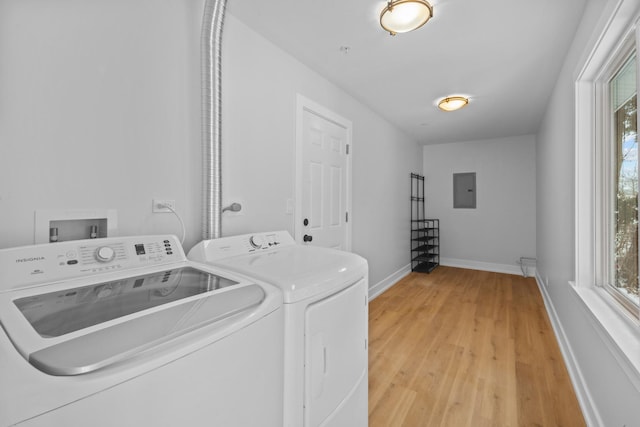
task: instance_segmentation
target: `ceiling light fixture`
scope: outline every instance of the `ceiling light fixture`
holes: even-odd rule
[[[417,29],[426,23],[429,19],[433,17],[433,9],[429,2],[425,0],[389,0],[387,4],[380,14],[380,25],[393,36],[397,33],[405,33]]]
[[[454,111],[460,109],[464,107],[468,104],[469,100],[468,98],[461,96],[451,96],[444,98],[438,102],[438,106],[441,110],[451,112],[449,111]]]

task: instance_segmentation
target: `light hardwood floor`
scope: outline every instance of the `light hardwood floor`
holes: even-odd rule
[[[369,326],[369,426],[444,426],[448,427],[559,426],[575,427],[585,425],[582,415],[539,291],[534,278],[439,266],[430,274],[412,273],[370,303]]]

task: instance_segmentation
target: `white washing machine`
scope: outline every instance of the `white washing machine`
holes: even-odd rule
[[[267,426],[282,427],[283,362],[283,318],[282,291],[272,286],[258,283],[239,274],[188,261],[175,236],[146,236],[73,241],[0,250],[0,425],[41,426]]]
[[[277,286],[283,291],[285,314],[285,346],[284,427],[334,426],[355,427],[368,425],[368,266],[366,260],[352,253],[297,244],[286,231],[229,237],[201,242],[188,253],[189,259],[205,262],[223,269],[235,271]]]

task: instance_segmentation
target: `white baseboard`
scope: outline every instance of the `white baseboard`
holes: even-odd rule
[[[488,271],[500,273],[522,275],[522,271],[520,265],[499,264],[468,260],[451,258],[445,258],[441,257],[440,262],[441,265],[446,266],[469,269]],[[535,276],[535,269],[529,266],[527,271],[529,276]]]
[[[601,419],[595,408],[594,403],[576,359],[551,299],[541,277],[536,273],[536,281],[539,289],[542,295],[546,310],[551,323],[573,386],[583,414],[587,426],[603,426]]]
[[[408,264],[379,282],[369,288],[369,300],[372,300],[381,294],[411,272],[411,266],[412,265]]]

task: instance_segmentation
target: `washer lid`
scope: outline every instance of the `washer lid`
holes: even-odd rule
[[[365,259],[355,254],[332,249],[301,245],[279,246],[272,250],[220,259],[211,262],[215,265],[230,269],[277,286],[283,290],[284,303],[293,303],[307,298],[325,293],[332,293],[366,276],[367,272],[367,263]]]
[[[16,348],[32,365],[50,375],[76,375],[91,372],[109,365],[129,359],[143,352],[163,348],[192,333],[211,327],[226,326],[235,321],[254,315],[265,300],[266,294],[261,286],[232,280],[190,267],[183,267],[126,277],[88,285],[86,281],[75,285],[64,283],[0,294],[0,322]]]
[[[239,282],[188,267],[182,267],[146,274],[67,289],[58,290],[22,297],[14,300],[14,304],[39,335],[44,338],[56,337],[110,321],[132,314],[214,290],[236,285]]]

